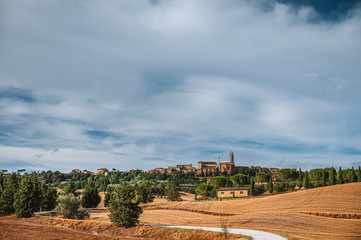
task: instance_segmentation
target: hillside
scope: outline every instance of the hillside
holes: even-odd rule
[[[352,183],[350,184],[338,185],[270,196],[240,199],[233,199],[220,201],[198,202],[176,202],[154,208],[146,209],[141,216],[141,221],[145,223],[158,224],[156,223],[169,224],[219,227],[221,219],[227,218],[233,228],[246,228],[262,230],[277,233],[292,239],[361,239],[361,183]],[[218,216],[223,214],[227,216]]]

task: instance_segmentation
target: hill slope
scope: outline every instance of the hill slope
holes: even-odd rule
[[[352,183],[348,184],[332,186],[264,197],[226,200],[222,201],[198,202],[181,202],[173,203],[153,209],[145,210],[141,217],[141,222],[155,224],[159,223],[164,224],[169,224],[201,226],[209,226],[220,227],[221,218],[228,220],[232,227],[237,228],[244,228],[257,229],[277,233],[292,239],[361,239],[361,183]],[[223,214],[227,216],[218,216]]]

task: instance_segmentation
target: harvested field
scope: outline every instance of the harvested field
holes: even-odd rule
[[[176,202],[150,207],[146,207],[140,219],[142,223],[153,224],[162,224],[219,227],[222,219],[228,219],[233,228],[245,228],[272,232],[286,237],[290,239],[361,239],[361,183],[349,183],[351,184],[338,185],[306,190],[295,192],[275,195],[250,198],[236,199],[229,199],[221,201],[211,201],[193,202],[189,201],[181,202]],[[107,215],[107,211],[103,209],[103,212],[94,213],[91,217],[98,220],[109,221]]]
[[[241,237],[238,235],[229,234],[227,239],[223,234],[219,233],[196,230],[192,230],[170,229],[161,227],[139,226],[132,228],[121,228],[109,223],[102,223],[91,221],[65,220],[39,216],[27,219],[19,219],[13,216],[0,217],[0,239],[17,239],[21,240],[26,239],[40,239],[38,240],[59,239],[75,240],[82,239],[167,239],[195,239],[202,240],[217,239],[221,240],[232,239],[246,240],[250,238],[246,237]]]

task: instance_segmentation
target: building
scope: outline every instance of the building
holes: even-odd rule
[[[218,198],[236,197],[242,197],[249,196],[250,187],[234,187],[232,188],[219,188],[217,194]]]
[[[100,168],[98,169],[97,170],[97,174],[99,175],[103,175],[107,176],[109,174],[109,170],[106,168]]]
[[[234,155],[232,151],[230,153],[230,163],[234,163]]]
[[[212,172],[214,173],[216,171],[217,167],[217,162],[205,161],[200,161],[199,160],[198,165],[197,175],[200,175],[203,171],[204,175],[207,171],[208,173]]]
[[[80,173],[87,174],[96,175],[96,173],[86,170],[84,170]]]
[[[227,175],[230,175],[234,173],[235,169],[235,163],[233,162],[220,162],[219,165],[219,171],[222,173],[227,173]]]
[[[154,169],[148,170],[147,173],[157,173],[158,172],[163,173],[167,173],[167,169],[165,168],[156,168]]]

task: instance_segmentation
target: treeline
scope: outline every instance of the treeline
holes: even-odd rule
[[[40,182],[36,174],[26,174],[22,176],[18,174],[13,173],[4,176],[0,175],[0,215],[6,215],[15,213],[19,217],[30,217],[34,212],[44,210],[51,210],[55,207],[57,198],[57,193],[56,189],[48,187],[44,182]]]
[[[319,168],[304,172],[300,169],[298,170],[287,168],[281,169],[277,174],[277,176],[272,176],[271,172],[253,172],[253,174],[238,174],[231,176],[217,176],[212,178],[209,182],[205,182],[198,185],[195,190],[195,193],[202,196],[214,198],[217,197],[217,189],[224,187],[239,187],[250,186],[250,195],[259,195],[268,191],[269,193],[287,191],[303,188],[313,188],[331,185],[356,182],[361,182],[361,171],[360,166],[357,171],[353,167],[350,169],[339,169],[337,172],[335,168],[331,167],[332,168]]]

